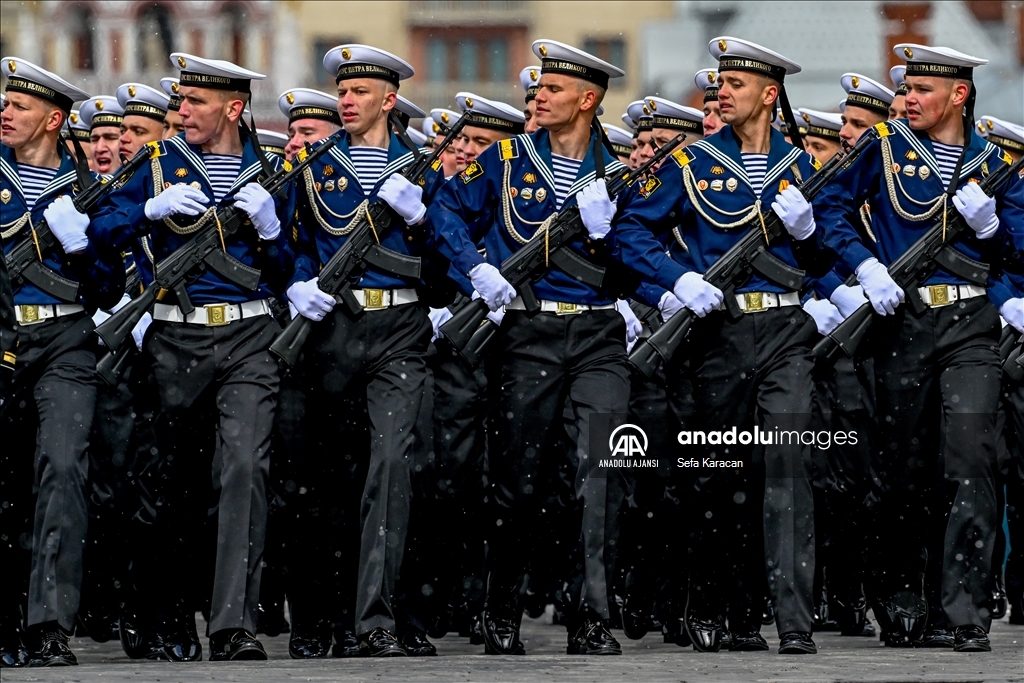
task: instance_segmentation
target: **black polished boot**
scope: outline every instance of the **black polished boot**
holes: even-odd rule
[[[954,632],[954,650],[957,652],[987,652],[991,651],[991,644],[987,633],[981,627],[974,625],[958,626]]]
[[[567,654],[574,655],[622,655],[621,647],[612,635],[603,620],[599,619],[596,615],[588,614],[581,625],[574,634],[570,633],[567,646]]]
[[[331,652],[333,657],[338,658],[345,658],[361,656],[359,641],[353,630],[346,628],[336,628],[334,632],[334,645]]]
[[[203,657],[202,646],[197,632],[194,612],[189,611],[178,618],[173,631],[162,636],[164,658],[173,662],[184,662],[201,661]]]
[[[210,635],[210,661],[258,661],[267,660],[267,653],[258,639],[250,632],[243,629],[225,629]]]
[[[15,668],[27,666],[30,661],[29,651],[25,644],[23,634],[19,625],[13,624],[0,626],[0,667],[7,668]]]
[[[685,620],[682,618],[671,618],[665,620],[662,624],[663,643],[670,643],[682,647],[690,647],[692,643],[685,627]]]
[[[769,647],[765,639],[756,631],[748,631],[744,632],[732,632],[727,646],[730,651],[739,652],[764,651],[768,651]],[[722,646],[726,646],[725,641]]]
[[[428,639],[426,633],[417,629],[410,629],[404,634],[400,640],[400,644],[410,656],[437,656],[436,648]]]
[[[1001,572],[996,572],[994,579],[994,585],[991,596],[990,603],[990,612],[992,620],[1000,620],[1006,616],[1008,603],[1007,596]]]
[[[368,657],[404,657],[408,654],[392,633],[384,628],[376,628],[368,633],[361,635],[359,640],[361,656]]]
[[[311,659],[325,657],[331,652],[332,633],[329,624],[319,624],[308,630],[297,625],[292,629],[289,640],[289,654],[292,659]]]
[[[788,632],[781,634],[780,639],[779,654],[817,654],[817,649],[810,633],[804,632]]]
[[[688,606],[684,620],[687,634],[695,650],[702,652],[717,652],[721,649],[724,632],[724,624],[721,616],[704,615],[697,613]]]
[[[38,625],[32,628],[38,647],[31,653],[30,666],[37,667],[62,666],[72,666],[78,664],[77,659],[68,645],[70,635],[55,621]]]
[[[928,604],[924,597],[908,591],[897,592],[890,600],[883,602],[883,608],[886,613],[886,620],[889,625],[885,631],[884,638],[886,646],[893,647],[912,647],[920,639],[926,628],[928,620]]]
[[[519,588],[522,582],[522,577],[499,577],[492,571],[488,579],[488,587],[484,610],[481,616],[482,628],[486,653],[494,655],[511,655],[526,654],[519,636],[522,614],[522,607]]]

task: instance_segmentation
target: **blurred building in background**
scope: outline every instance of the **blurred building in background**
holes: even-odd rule
[[[459,89],[521,105],[518,70],[537,61],[530,49],[533,40],[544,37],[574,44],[626,69],[626,78],[614,80],[605,102],[608,122],[616,122],[629,101],[649,94],[698,103],[691,76],[700,68],[714,66],[705,46],[715,35],[732,35],[760,42],[801,63],[805,71],[787,82],[794,105],[835,111],[843,94],[838,81],[844,71],[856,71],[886,82],[894,43],[908,42],[940,43],[992,61],[977,71],[978,112],[1024,122],[1024,10],[1022,1],[972,0],[965,2],[740,2],[736,0],[649,0],[585,2],[566,0],[473,0],[315,1],[283,0],[203,1],[181,0],[158,2],[60,0],[28,2],[0,1],[0,55],[15,54],[54,70],[93,94],[112,94],[118,84],[133,78],[156,85],[161,77],[174,74],[166,55],[178,50],[229,60],[268,75],[268,80],[254,83],[253,106],[259,126],[283,129],[285,123],[276,108],[276,95],[288,88],[302,86],[333,90],[335,80],[322,67],[323,53],[342,42],[367,43],[393,52],[414,64],[416,77],[402,86],[402,93],[424,108],[454,105],[453,96]]]

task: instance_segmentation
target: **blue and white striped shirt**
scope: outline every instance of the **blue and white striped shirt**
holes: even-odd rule
[[[932,141],[932,145],[935,153],[935,157],[939,167],[940,175],[944,186],[948,186],[955,169],[958,160],[964,147],[957,145],[948,145]]]
[[[552,154],[552,161],[555,183],[556,210],[560,210],[568,194],[569,190],[576,180],[582,161],[558,155]]]
[[[18,164],[18,174],[24,193],[26,204],[29,210],[33,209],[38,199],[46,187],[55,177],[58,169],[33,166],[25,164]]]
[[[241,161],[241,155],[220,155],[203,153],[203,158],[211,183],[214,194],[214,203],[219,202],[228,192],[238,177]]]
[[[369,196],[388,163],[388,150],[374,147],[349,147],[349,155],[355,168],[360,186],[364,189],[364,196]]]
[[[756,197],[760,198],[763,191],[763,185],[767,170],[767,165],[768,155],[755,153],[741,153],[744,168]]]

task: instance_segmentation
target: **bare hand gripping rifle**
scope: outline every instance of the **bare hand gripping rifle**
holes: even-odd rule
[[[906,303],[915,315],[920,315],[928,308],[917,290],[940,268],[979,286],[987,286],[990,266],[968,257],[954,247],[957,239],[974,233],[954,206],[947,206],[933,227],[887,268],[889,274],[906,295]],[[852,357],[867,334],[876,316],[870,303],[864,303],[813,348],[816,358],[831,363],[838,358],[840,352]],[[979,187],[991,197],[1004,183],[1024,166],[1024,158],[1011,165],[1004,165],[980,182]],[[850,285],[857,283],[854,275],[846,283]]]
[[[776,213],[770,209],[752,220],[754,227],[706,270],[704,280],[722,291],[727,314],[733,319],[737,319],[743,314],[735,298],[735,291],[746,283],[754,271],[777,285],[794,291],[800,291],[805,273],[789,266],[768,251],[770,244],[780,236],[787,234],[786,228]],[[646,379],[651,378],[661,363],[669,361],[688,334],[697,316],[689,309],[683,308],[646,339],[637,344],[629,358],[636,371]],[[867,147],[880,137],[890,133],[884,121],[866,132],[846,154],[840,153],[830,159],[798,188],[809,202],[843,169],[860,156]]]
[[[352,315],[359,315],[364,310],[351,290],[369,266],[403,277],[419,279],[421,271],[421,259],[387,249],[379,243],[390,230],[405,223],[385,201],[378,199],[367,207],[343,244],[321,269],[318,275],[318,286],[324,293],[337,297]],[[296,315],[269,347],[270,352],[289,367],[295,365],[315,321]],[[459,135],[471,118],[467,111],[446,133],[443,141],[428,155],[418,153],[415,161],[400,174],[416,186],[425,178],[427,172],[438,163],[442,153]],[[396,126],[399,131],[405,130]]]
[[[605,283],[606,269],[592,263],[570,248],[571,243],[580,241],[588,235],[578,207],[574,205],[559,213],[546,231],[538,230],[530,241],[503,262],[500,269],[501,274],[513,287],[522,299],[527,312],[533,313],[540,310],[540,304],[533,291],[532,284],[543,278],[555,267],[576,279],[598,289]],[[476,366],[497,332],[498,326],[487,318],[489,308],[482,299],[467,300],[440,329],[442,336],[439,340],[447,344],[471,366]],[[681,133],[658,149],[654,156],[639,167],[607,182],[607,194],[612,200],[675,150],[685,139],[685,134]]]
[[[242,263],[227,254],[224,241],[239,230],[249,218],[244,211],[232,205],[216,210],[215,218],[185,244],[156,264],[154,281],[144,292],[97,327],[96,331],[113,355],[117,353],[136,325],[153,306],[169,292],[174,292],[180,311],[186,316],[196,310],[188,297],[187,286],[193,274],[207,268],[234,284],[251,291],[258,287],[261,272]],[[308,145],[299,155],[295,166],[286,162],[279,169],[260,179],[260,185],[273,196],[298,178],[306,167],[336,145],[343,133],[339,132],[324,140],[314,151]]]

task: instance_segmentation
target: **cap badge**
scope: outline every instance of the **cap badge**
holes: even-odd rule
[[[903,51],[906,58],[908,59],[912,59],[913,57],[913,52],[911,48],[909,47],[905,47]]]
[[[538,49],[538,51],[541,57],[546,57],[548,52],[548,51],[545,45],[541,44]]]
[[[329,191],[333,191],[335,188],[335,184],[334,180],[328,180],[324,185],[324,189],[329,192]]]
[[[341,51],[341,55],[344,61],[345,60],[349,60],[352,58],[352,54],[350,50],[347,48],[343,48]]]
[[[171,87],[171,89],[174,94],[178,94],[180,89],[179,83],[177,82],[172,82]]]
[[[347,187],[349,183],[348,178],[343,176],[338,179],[337,186],[339,192],[344,191]]]
[[[542,202],[546,199],[547,193],[545,188],[538,188],[535,194],[537,202]]]
[[[175,176],[179,178],[183,178],[187,176],[188,172],[186,168],[181,167],[175,170]]]
[[[927,165],[922,165],[918,170],[918,174],[921,180],[927,180],[930,176],[931,172]]]
[[[323,174],[325,177],[333,175],[335,171],[334,170],[332,165],[328,164],[327,166],[326,164],[323,170]]]
[[[70,118],[70,122],[73,124],[77,124],[79,119],[78,115],[74,113],[71,113]]]
[[[10,190],[6,188],[0,191],[0,200],[3,204],[7,204],[11,200],[12,194]]]
[[[446,124],[450,121],[450,117],[449,116],[446,112],[442,112],[441,117],[442,122]]]
[[[983,122],[979,122],[977,125],[977,130],[978,128],[979,133],[984,134],[986,130],[986,126]]]
[[[104,108],[104,103],[102,100],[98,100],[95,105],[97,110],[102,111]]]
[[[295,103],[295,99],[294,94],[290,92],[286,94],[286,100],[289,105],[293,105]]]
[[[698,189],[702,191],[707,190],[709,184],[708,184],[707,180],[702,179],[698,181],[697,185]]]
[[[644,105],[643,108],[643,110],[644,114],[649,115],[651,114],[651,110],[646,106],[648,105]]]
[[[135,97],[136,93],[136,89],[135,87],[130,85],[127,90],[129,97]]]
[[[715,72],[711,71],[709,71],[707,75],[707,79],[709,83],[709,84],[713,84],[716,80],[716,76]]]
[[[533,196],[533,192],[532,188],[526,187],[521,190],[520,194],[524,200],[530,200]]]
[[[919,159],[917,154],[914,150],[908,150],[905,155],[905,158],[912,161]]]
[[[859,77],[855,76],[853,76],[851,80],[852,87],[855,89],[859,87],[859,81],[860,83]]]
[[[986,127],[990,130],[990,131],[994,129],[994,125],[990,119],[986,119],[985,122]]]
[[[466,106],[469,108],[473,108],[474,104],[472,98],[468,97],[465,100]]]
[[[727,51],[727,44],[725,40],[719,40],[718,42],[718,46],[719,50],[723,53]]]
[[[657,110],[657,105],[655,101],[654,100],[650,100],[648,101],[648,105],[649,107],[651,112],[653,112]]]
[[[729,178],[725,184],[727,190],[731,192],[735,191],[738,186],[738,182],[736,178]]]
[[[179,67],[183,69],[186,68],[186,60],[181,56],[180,55],[177,59],[177,64],[178,62]]]
[[[16,65],[15,61],[11,60],[9,60],[8,64],[8,68],[9,70],[12,74],[16,72]]]
[[[529,71],[529,77],[531,81],[535,82],[537,81],[539,77],[537,72],[534,68]]]
[[[435,134],[438,133],[440,129],[438,124],[435,122],[433,123],[432,124],[432,130]]]
[[[531,172],[526,172],[523,177],[523,181],[527,183],[536,183],[536,175]]]
[[[808,114],[804,113],[801,114],[801,115],[804,121],[808,123],[810,123],[810,119]]]

